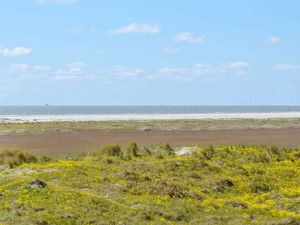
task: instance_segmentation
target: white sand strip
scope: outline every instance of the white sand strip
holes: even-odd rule
[[[24,116],[8,115],[0,115],[0,123],[15,123],[38,122],[68,122],[91,121],[117,121],[140,120],[142,121],[147,120],[175,120],[198,119],[269,119],[292,118],[300,118],[300,112],[280,112],[276,113],[220,113],[198,114],[112,114],[82,115],[28,115]]]

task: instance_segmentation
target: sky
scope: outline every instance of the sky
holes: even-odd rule
[[[57,105],[300,105],[300,31],[299,27],[300,17],[300,0],[228,0],[224,1],[216,0],[150,0],[11,0],[0,2],[0,105],[42,105],[46,104]]]

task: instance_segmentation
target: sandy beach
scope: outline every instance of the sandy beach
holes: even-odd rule
[[[300,112],[275,112],[270,113],[212,113],[190,114],[94,114],[90,114],[86,115],[82,114],[76,115],[73,114],[69,115],[0,115],[0,123],[19,123],[42,122],[69,122],[92,121],[125,121],[132,120],[136,121],[143,120],[149,121],[154,120],[180,120],[203,119],[258,119],[293,118],[300,118]]]

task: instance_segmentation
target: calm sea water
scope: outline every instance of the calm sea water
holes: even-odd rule
[[[99,115],[103,114],[108,115],[133,114],[201,114],[224,113],[266,113],[289,112],[300,112],[300,106],[0,106],[0,115],[45,115]]]

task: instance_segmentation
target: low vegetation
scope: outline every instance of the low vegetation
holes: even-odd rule
[[[168,120],[130,121],[98,121],[76,122],[39,122],[17,123],[0,123],[0,134],[36,133],[55,132],[65,133],[66,132],[82,130],[105,129],[141,130],[146,132],[153,130],[215,130],[238,129],[271,128],[300,128],[300,118],[277,118],[275,119],[212,119]]]
[[[34,156],[30,154],[21,152],[20,150],[5,150],[1,152],[0,153],[0,165],[6,165],[12,168],[16,166],[18,166],[24,163],[28,163],[37,162],[37,158]]]
[[[0,225],[34,224],[41,225],[60,224],[64,225],[73,224],[180,224],[202,224],[209,225],[228,224],[295,225],[300,224],[300,151],[295,148],[280,148],[273,146],[201,146],[182,149],[168,145],[139,147],[135,142],[123,147],[112,145],[98,149],[89,154],[71,156],[66,159],[36,158],[32,155],[16,151],[7,150],[0,152]]]

